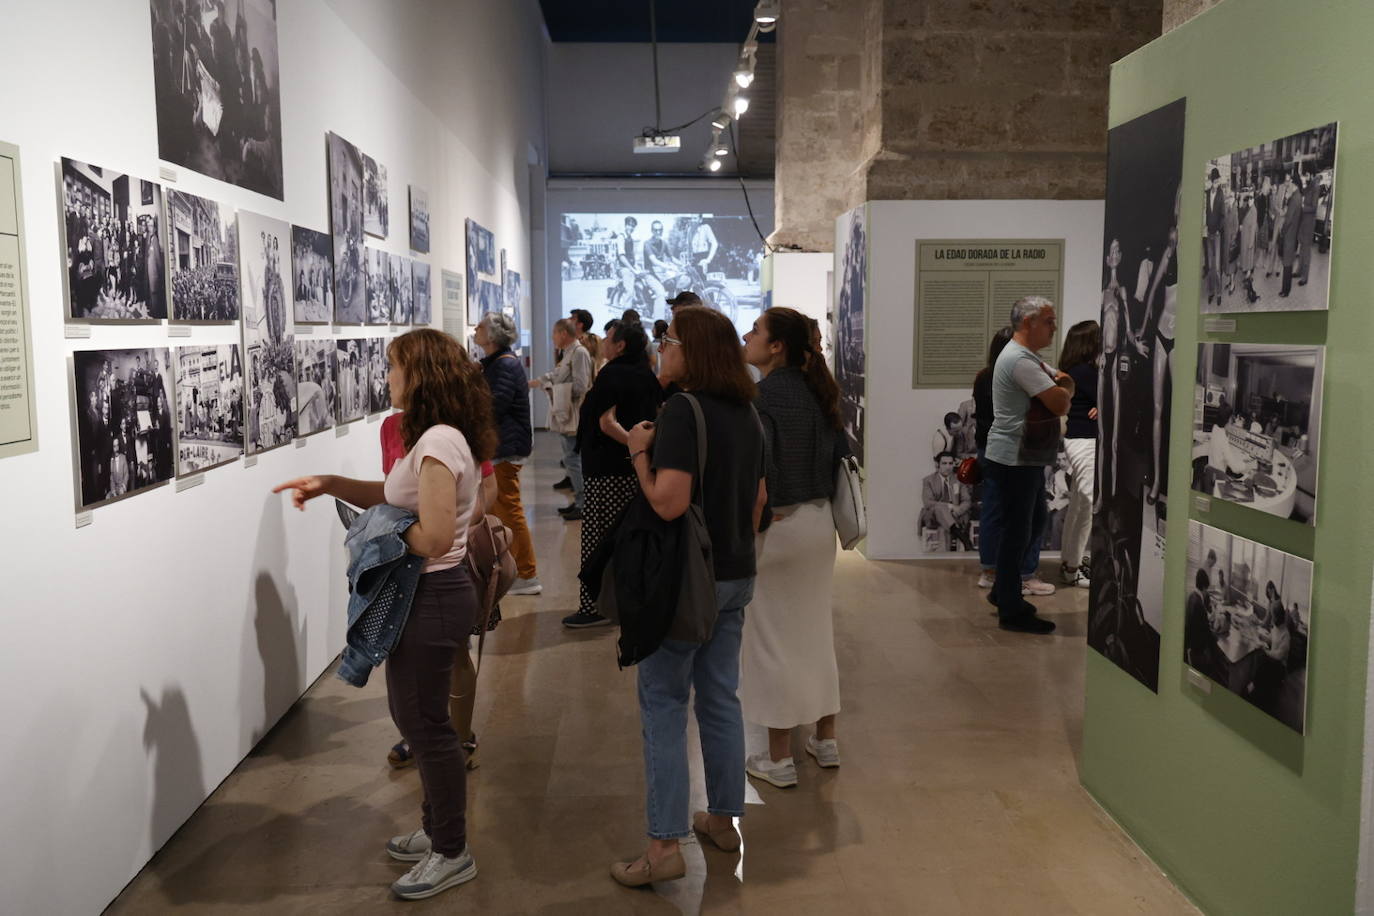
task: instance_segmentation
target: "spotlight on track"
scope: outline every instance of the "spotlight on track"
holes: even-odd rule
[[[759,0],[754,10],[754,20],[758,25],[760,31],[770,31],[775,27],[780,15],[780,5],[779,0]]]

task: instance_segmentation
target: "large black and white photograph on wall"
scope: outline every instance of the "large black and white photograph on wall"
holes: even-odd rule
[[[465,221],[467,295],[469,324],[475,326],[486,312],[490,311],[490,293],[484,295],[483,284],[499,281],[496,246],[493,233],[468,217]],[[498,304],[495,311],[501,310]]]
[[[697,293],[706,305],[727,315],[742,334],[748,331],[762,310],[761,273],[762,245],[748,217],[720,216],[708,213],[615,212],[563,214],[560,228],[562,299],[565,311],[578,307],[591,310],[596,328],[634,308],[649,327],[658,318],[670,319],[670,309],[665,300],[687,290]]]
[[[411,250],[421,253],[430,253],[430,214],[427,190],[410,184],[409,189],[410,243]]]
[[[295,319],[297,323],[328,324],[333,315],[334,294],[333,289],[332,244],[329,235],[299,226],[292,226],[292,268],[294,276]]]
[[[413,286],[412,263],[409,258],[399,255],[390,255],[393,293],[391,324],[408,325],[412,322],[414,293]]]
[[[295,341],[297,405],[297,436],[304,437],[334,426],[338,408],[334,361],[337,347],[333,339],[311,339]]]
[[[1333,122],[1210,160],[1204,167],[1203,277],[1199,296],[1203,313],[1326,310],[1328,305],[1338,126]]]
[[[413,301],[412,324],[419,326],[428,326],[432,319],[431,294],[431,268],[427,262],[417,260],[412,263],[413,289]]]
[[[1160,635],[1162,629],[1165,536],[1169,491],[1167,474],[1171,392],[1177,318],[1179,205],[1182,183],[1185,100],[1179,100],[1110,129],[1102,270],[1101,357],[1095,499],[1092,525],[1088,645],[1154,692],[1158,691]]]
[[[364,230],[367,234],[383,239],[387,238],[389,227],[389,215],[386,168],[369,155],[363,153],[364,195]]]
[[[341,424],[361,419],[367,414],[370,399],[369,360],[366,339],[340,339],[335,342],[336,353],[334,362],[337,398],[336,421]]]
[[[504,308],[504,292],[500,283],[483,280],[479,281],[476,300],[477,312],[480,321],[480,316],[494,312],[502,312]]]
[[[283,199],[282,141],[276,0],[150,0],[154,82],[160,158],[201,173],[277,199]]]
[[[1312,609],[1313,565],[1310,561],[1195,521],[1190,521],[1184,632],[1184,663],[1299,733],[1305,733],[1307,663]]]
[[[864,459],[865,384],[866,361],[864,312],[867,274],[867,243],[865,221],[866,207],[860,206],[840,216],[836,223],[837,263],[835,288],[836,302],[834,312],[834,359],[835,375],[840,391],[840,409],[850,450],[862,466]]]
[[[368,376],[370,391],[368,402],[368,413],[375,413],[391,409],[391,401],[388,376],[390,368],[386,350],[390,339],[375,337],[366,339],[368,362]]]
[[[296,436],[296,397],[294,327],[289,323],[294,311],[289,280],[290,226],[284,222],[244,211],[239,214],[242,283],[246,426],[245,449],[249,455],[290,443]]]
[[[188,346],[176,348],[176,406],[178,421],[177,444],[177,475],[186,475],[232,461],[243,453],[243,368],[239,344]]]
[[[77,412],[77,447],[79,470],[79,504],[83,508],[131,494],[174,477],[174,422],[172,400],[173,383],[169,348],[80,350],[73,354],[74,384]]]
[[[524,289],[522,275],[516,271],[503,268],[503,275],[504,281],[503,294],[504,306],[514,322],[516,337],[516,348],[526,346],[523,338],[524,329],[523,308]]]
[[[1194,401],[1192,438],[1192,490],[1304,524],[1315,525],[1324,350],[1321,346],[1235,343],[1203,343],[1199,345]]]
[[[385,251],[369,246],[366,251],[367,307],[367,324],[386,324],[390,321],[393,308],[393,282],[391,274],[391,258]]]
[[[168,188],[166,196],[171,285],[171,318],[175,321],[234,321],[240,316],[237,223],[235,211],[230,207],[192,194]]]
[[[109,320],[150,320],[167,318],[166,259],[162,240],[163,194],[159,184],[64,157],[61,161],[67,279],[67,315],[73,318]]]
[[[334,321],[343,324],[364,324],[367,316],[367,280],[364,259],[363,214],[363,175],[361,154],[355,146],[337,134],[329,133],[327,141],[330,193],[330,210],[335,298]]]

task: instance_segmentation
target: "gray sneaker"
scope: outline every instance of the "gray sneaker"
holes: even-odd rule
[[[789,756],[780,761],[773,761],[766,751],[747,758],[746,763],[746,771],[748,775],[765,781],[778,788],[789,788],[797,785],[797,775],[793,758]]]
[[[423,860],[431,850],[431,840],[421,827],[409,834],[392,837],[386,845],[386,851],[394,859],[399,861],[416,862]]]
[[[528,578],[517,578],[513,583],[507,594],[514,596],[527,596],[538,595],[542,593],[542,585],[536,576]]]
[[[459,856],[450,858],[431,851],[404,876],[392,884],[391,889],[400,898],[409,900],[422,899],[434,896],[448,889],[471,880],[477,876],[475,861],[466,849]]]
[[[821,740],[812,735],[806,739],[805,749],[808,754],[815,758],[819,766],[826,768],[840,767],[840,758],[836,739],[827,739]]]

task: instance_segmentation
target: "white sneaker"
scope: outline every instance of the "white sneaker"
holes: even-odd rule
[[[746,771],[749,775],[763,780],[776,787],[784,788],[797,786],[797,774],[793,759],[789,756],[780,761],[773,761],[767,751],[746,759]]]
[[[513,596],[523,596],[538,595],[542,593],[542,585],[536,576],[528,578],[518,578],[513,582],[511,587],[507,593]]]
[[[807,737],[805,745],[806,752],[816,759],[818,765],[824,768],[834,768],[840,766],[837,739],[818,739],[813,735]]]
[[[1081,566],[1071,571],[1065,566],[1061,564],[1060,574],[1061,580],[1066,586],[1084,588],[1089,588],[1091,584],[1090,579]]]
[[[1049,596],[1055,594],[1056,590],[1055,586],[1042,580],[1035,576],[1022,580],[1022,596]]]
[[[394,860],[416,862],[424,860],[431,850],[431,840],[421,827],[409,834],[392,837],[386,845],[386,851]]]
[[[392,884],[391,889],[399,897],[410,900],[427,898],[475,878],[477,874],[476,862],[465,848],[459,856],[450,858],[431,851],[404,876]]]
[[[980,575],[977,581],[977,587],[981,589],[988,589],[992,588],[995,582],[995,573],[990,573],[984,570]]]

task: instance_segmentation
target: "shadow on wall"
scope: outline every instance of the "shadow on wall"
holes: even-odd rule
[[[287,538],[281,515],[283,508],[279,497],[269,494],[264,500],[252,568],[254,583],[251,612],[253,653],[249,650],[250,640],[245,638],[243,658],[244,674],[242,685],[243,733],[246,739],[245,753],[256,745],[304,692],[303,669],[304,636],[296,594],[287,577]],[[254,680],[249,673],[258,665],[261,673],[261,714],[256,716],[248,711],[255,709]]]
[[[153,849],[159,849],[197,809],[208,793],[204,778],[200,747],[192,725],[187,700],[180,688],[164,686],[160,698],[155,698],[141,688],[140,693],[146,712],[143,740],[144,747],[155,757],[153,769],[153,799],[150,808],[150,836]]]

